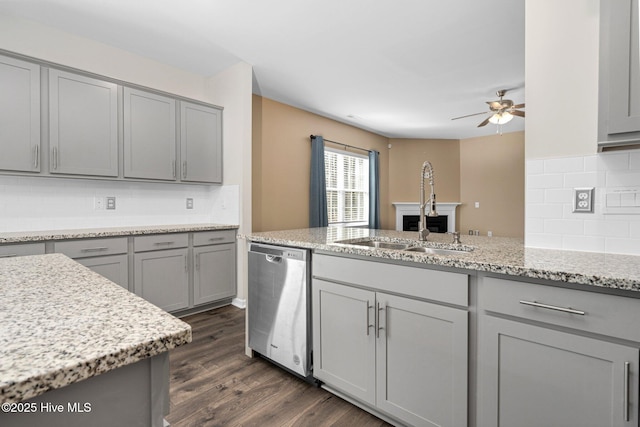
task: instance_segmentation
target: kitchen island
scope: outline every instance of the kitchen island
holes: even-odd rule
[[[476,427],[561,425],[567,427],[639,426],[640,374],[640,256],[525,248],[522,239],[461,235],[462,244],[454,244],[452,235],[431,233],[425,243],[413,232],[331,227],[255,233],[244,237],[251,242],[312,249],[310,304],[312,309],[313,375],[330,391],[395,425]]]
[[[139,426],[163,426],[163,417],[168,411],[168,351],[191,341],[190,326],[62,254],[51,254],[0,259],[0,404],[0,425],[5,426],[108,426],[116,425]]]

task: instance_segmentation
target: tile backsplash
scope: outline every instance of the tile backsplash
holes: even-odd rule
[[[546,159],[526,160],[525,228],[525,243],[527,247],[533,247],[609,253],[640,255],[640,214],[616,214],[606,213],[605,204],[607,193],[631,187],[640,188],[640,150],[625,150],[586,156]],[[573,213],[573,189],[594,186],[594,213]]]
[[[136,182],[129,182],[18,176],[0,176],[0,232],[68,229],[102,227],[173,224],[191,224],[208,222],[237,224],[239,220],[239,187],[233,185],[221,186]],[[95,198],[116,197],[116,210],[96,209]],[[186,209],[186,198],[192,198],[194,202],[193,209]]]

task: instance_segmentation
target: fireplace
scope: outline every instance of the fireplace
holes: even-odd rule
[[[456,207],[461,203],[443,203],[437,202],[436,209],[440,217],[427,218],[427,227],[432,232],[451,232],[455,231],[456,223]],[[405,229],[405,217],[407,217],[408,227],[407,231],[417,231],[417,219],[419,215],[419,203],[403,202],[393,202],[396,209],[396,230],[401,231]],[[437,229],[438,231],[431,230],[431,228]],[[415,223],[415,230],[413,228]],[[439,218],[444,217],[444,219]]]
[[[448,215],[440,215],[436,217],[427,217],[426,220],[427,224],[427,228],[430,232],[437,233],[446,233],[448,229]],[[403,215],[402,231],[419,231],[419,215]]]

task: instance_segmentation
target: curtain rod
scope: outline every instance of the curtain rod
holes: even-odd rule
[[[346,147],[350,148],[364,151],[369,152],[375,151],[373,150],[366,149],[350,145],[335,141],[330,140],[328,139],[324,139],[324,141],[343,146],[343,147],[348,148]],[[310,135],[310,138],[313,139],[317,136],[314,135]]]

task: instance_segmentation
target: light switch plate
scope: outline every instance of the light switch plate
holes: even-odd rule
[[[594,190],[593,186],[588,188],[574,188],[574,205],[573,212],[593,213],[593,206]]]
[[[108,197],[106,197],[106,209],[109,210],[115,210],[116,208],[116,197],[110,196]]]
[[[187,198],[186,201],[186,209],[193,209],[193,198]]]

